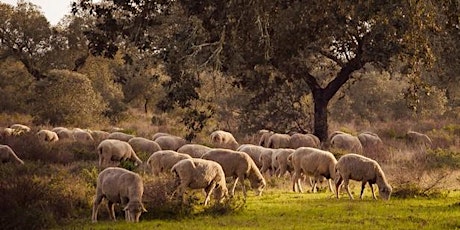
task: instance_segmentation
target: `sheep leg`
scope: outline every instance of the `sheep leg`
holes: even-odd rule
[[[349,189],[349,181],[348,179],[344,179],[344,185],[346,190],[348,194],[350,199],[352,200],[354,199]]]
[[[336,178],[335,183],[335,188],[336,198],[339,199],[339,192],[342,185],[343,179],[340,175]]]
[[[245,176],[241,175],[237,177],[240,178],[239,180],[242,186],[242,189],[244,198],[248,197],[247,196],[247,194],[244,182],[244,177]],[[236,186],[236,181],[235,184]]]
[[[234,183],[231,190],[231,194],[229,195],[234,196],[235,192],[236,185],[238,181],[239,177],[236,177],[234,181]]]
[[[110,201],[108,201],[107,208],[108,208],[109,216],[111,220],[116,221],[115,213],[114,208],[114,203]]]
[[[216,184],[214,181],[209,185],[207,185],[209,186],[205,188],[206,196],[204,203],[204,206],[208,206],[207,205],[210,200],[210,197],[212,193],[216,186]]]
[[[375,201],[377,199],[375,195],[373,186],[370,182],[369,185],[370,186],[373,198]]]
[[[362,183],[360,195],[360,199],[363,199],[363,193],[365,188],[366,182],[367,181],[363,181]]]
[[[100,204],[102,202],[103,196],[98,195],[94,201],[93,205],[92,216],[92,221],[93,223],[97,222],[97,216]]]
[[[300,172],[294,172],[293,179],[293,183],[292,188],[295,193],[296,191],[296,186],[297,188],[298,189],[300,193],[304,193],[303,192],[300,181],[301,177],[300,179]]]
[[[333,193],[334,193],[332,185],[332,181],[331,183],[332,179],[327,179],[327,180],[329,187],[330,191]]]

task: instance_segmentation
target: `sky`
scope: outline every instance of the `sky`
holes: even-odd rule
[[[57,25],[60,20],[64,17],[64,15],[70,14],[72,0],[28,0],[28,2],[30,2],[40,7],[42,12],[50,23],[52,26]],[[15,6],[17,5],[17,0],[0,0],[0,2],[9,4]]]

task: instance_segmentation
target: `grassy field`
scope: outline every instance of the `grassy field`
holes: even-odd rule
[[[279,190],[268,191],[260,197],[256,197],[251,193],[247,200],[244,208],[237,212],[220,216],[216,216],[197,214],[192,217],[178,220],[165,220],[155,219],[151,220],[141,219],[140,223],[134,224],[125,222],[121,215],[118,222],[112,222],[104,218],[96,224],[90,223],[89,218],[78,223],[71,224],[66,228],[103,229],[206,229],[330,229],[334,228],[357,229],[460,229],[460,192],[450,192],[434,198],[419,197],[409,198],[393,198],[389,201],[377,200],[372,200],[369,189],[366,189],[364,199],[349,200],[345,192],[339,200],[335,199],[330,192],[323,192],[316,194],[306,193],[302,194]],[[355,189],[355,193],[360,192]]]

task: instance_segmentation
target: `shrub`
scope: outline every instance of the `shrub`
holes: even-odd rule
[[[429,167],[434,168],[445,168],[456,169],[460,168],[460,152],[455,152],[448,149],[442,149],[438,148],[436,149],[429,149],[426,156],[427,163]]]

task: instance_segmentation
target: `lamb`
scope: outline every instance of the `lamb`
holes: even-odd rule
[[[143,190],[144,190],[142,178],[138,174],[122,168],[114,167],[108,167],[99,174],[97,180],[96,197],[93,203],[92,214],[92,222],[97,222],[97,215],[100,204],[105,197],[108,201],[108,205],[109,215],[112,220],[116,220],[114,209],[114,204],[121,204],[125,213],[125,220],[131,222],[139,222],[140,215],[144,212],[147,212],[142,202]]]
[[[174,165],[175,164],[181,160],[186,159],[191,159],[192,157],[187,154],[179,153],[175,151],[171,150],[163,150],[155,152],[151,155],[147,161],[147,164],[150,168],[153,175],[158,176],[161,174],[159,173],[169,172]]]
[[[293,182],[292,188],[295,193],[296,189],[296,185],[299,190],[299,192],[303,192],[300,184],[300,180],[302,177],[302,175],[308,176],[312,176],[314,179],[312,188],[312,192],[316,192],[316,184],[321,181],[324,176],[328,181],[329,187],[331,191],[333,191],[330,179],[335,179],[336,175],[335,170],[335,166],[337,161],[334,155],[330,152],[314,148],[308,147],[300,147],[291,154],[288,159],[291,160],[294,169]]]
[[[292,149],[296,149],[300,147],[310,147],[319,148],[321,143],[320,142],[319,138],[312,134],[303,134],[297,133],[290,136],[290,148]]]
[[[243,194],[246,198],[246,189],[244,183],[244,179],[249,179],[252,188],[256,190],[256,195],[261,195],[266,183],[264,178],[256,165],[249,155],[243,152],[226,149],[212,149],[202,156],[202,159],[211,160],[215,161],[221,165],[225,173],[226,177],[231,177],[235,178],[234,184],[229,194],[232,196],[234,195],[236,185],[239,180],[242,185]]]
[[[339,193],[342,182],[350,198],[353,199],[353,197],[349,190],[349,179],[363,182],[362,183],[360,197],[362,200],[363,196],[363,192],[367,182],[371,188],[373,199],[376,199],[373,188],[373,184],[377,184],[379,189],[379,194],[384,200],[389,200],[391,195],[392,189],[387,180],[383,171],[380,166],[376,161],[366,157],[356,154],[351,153],[342,156],[338,161],[335,168],[337,176],[335,180],[336,194],[337,200],[339,197]]]
[[[4,145],[0,144],[0,161],[1,163],[12,162],[14,163],[23,165],[24,163],[24,161],[19,158],[13,150],[12,148],[7,145]]]
[[[122,132],[112,132],[112,134],[111,132],[107,138],[108,139],[114,139],[127,142],[130,141],[128,140],[134,137],[134,135],[127,134]]]
[[[267,147],[270,148],[276,149],[279,148],[289,148],[290,146],[290,139],[291,137],[287,134],[282,134],[276,133],[272,135],[271,135],[268,141]]]
[[[431,147],[432,145],[432,141],[430,137],[428,135],[421,133],[413,131],[408,131],[406,134],[406,136],[408,143],[412,144],[416,144],[421,145],[425,147]]]
[[[207,146],[199,144],[188,144],[184,145],[177,150],[177,152],[187,154],[194,158],[201,158],[207,151],[211,150],[211,148]]]
[[[272,166],[275,176],[279,177],[284,176],[286,172],[288,172],[292,175],[293,169],[292,162],[288,161],[288,157],[295,151],[295,149],[291,149],[283,148],[281,149],[276,149],[273,154],[272,157]]]
[[[179,182],[175,192],[177,191],[182,199],[187,188],[194,189],[204,189],[206,196],[204,203],[205,207],[208,203],[211,195],[214,190],[216,190],[215,197],[218,202],[221,202],[224,198],[228,196],[228,190],[226,184],[224,171],[219,163],[209,160],[193,158],[189,159],[185,159],[178,162],[171,168],[171,172],[176,176]]]
[[[152,140],[146,139],[148,138],[138,137],[132,137],[128,142],[132,147],[136,153],[142,152],[150,154],[154,154],[153,153],[161,150],[161,148],[159,145],[159,144]]]
[[[363,152],[363,148],[361,143],[358,137],[345,133],[338,133],[334,135],[333,135],[331,141],[330,139],[331,144],[331,148],[341,149],[341,150],[358,153],[362,153]]]
[[[162,150],[171,150],[176,151],[181,147],[186,144],[187,144],[187,141],[181,137],[170,135],[166,135],[168,136],[161,136],[155,139],[155,140],[159,145]]]
[[[250,144],[244,144],[237,148],[237,151],[239,151],[247,153],[252,159],[256,164],[259,169],[261,169],[262,165],[260,158],[263,152],[266,152],[271,150],[269,149],[261,146]]]
[[[268,143],[269,139],[274,133],[273,131],[263,130],[261,130],[258,132],[262,134],[259,141],[259,145],[264,147],[268,147]]]
[[[135,165],[137,166],[142,164],[142,161],[137,156],[135,152],[129,143],[123,141],[112,139],[104,140],[98,145],[97,150],[99,154],[99,166],[103,168],[108,167],[111,161],[117,161],[119,162],[125,160],[129,160],[134,161]]]
[[[38,131],[36,135],[37,135],[39,140],[45,142],[55,142],[59,140],[58,134],[50,130],[42,129]]]
[[[88,131],[76,128],[76,129],[73,130],[73,136],[76,141],[80,143],[84,143],[88,144],[90,143],[94,143],[94,139],[92,135]]]
[[[219,148],[223,148],[235,150],[240,146],[234,137],[230,132],[228,132],[221,130],[217,130],[213,132],[210,135],[211,142],[214,144],[214,147]]]

